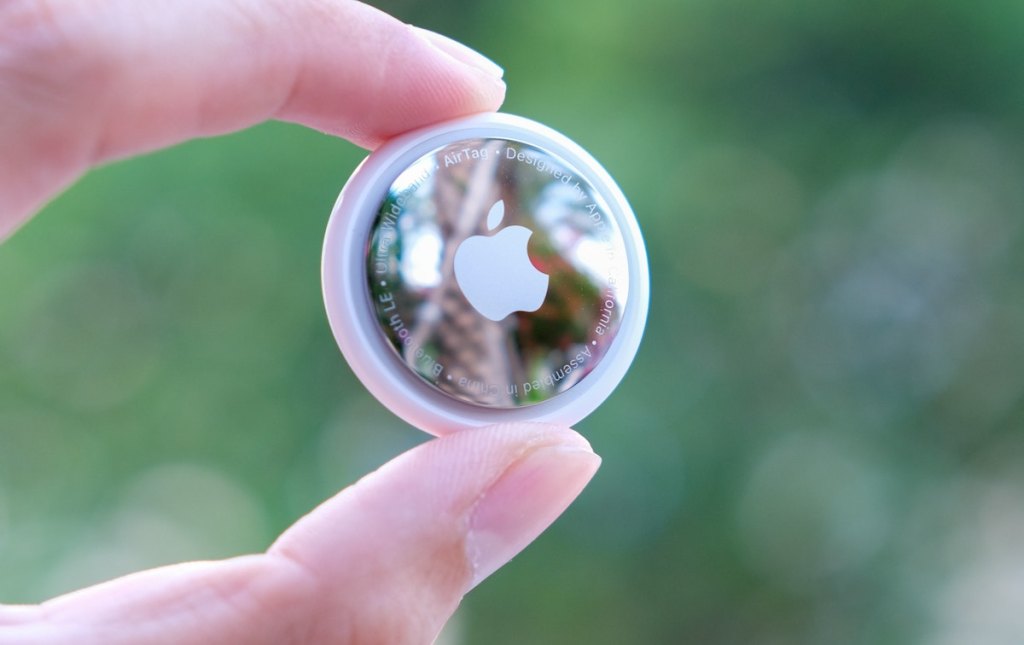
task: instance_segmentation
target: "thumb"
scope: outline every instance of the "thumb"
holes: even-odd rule
[[[510,424],[460,432],[430,441],[397,458],[321,505],[285,532],[267,553],[216,562],[185,563],[134,574],[48,601],[38,606],[0,607],[0,644],[85,643],[123,644],[158,643],[423,643],[435,638],[466,592],[522,550],[568,506],[594,474],[600,462],[584,438],[569,429],[537,424]]]
[[[389,463],[313,511],[281,536],[268,553],[296,561],[319,580],[324,600],[312,622],[319,627],[317,637],[329,642],[344,633],[355,642],[427,642],[437,635],[465,593],[517,554],[561,514],[591,478],[601,462],[584,438],[571,430],[537,424],[516,424],[464,431],[428,442]]]

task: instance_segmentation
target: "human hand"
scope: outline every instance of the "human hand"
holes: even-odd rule
[[[192,138],[228,132],[272,118],[299,122],[371,147],[402,131],[451,117],[498,108],[505,92],[499,67],[451,41],[413,29],[369,7],[347,0],[184,0],[174,3],[141,3],[136,0],[61,1],[8,0],[0,5],[0,241],[52,196],[93,165]],[[467,431],[427,442],[392,461],[329,500],[287,530],[265,553],[222,561],[175,565],[132,575],[32,606],[0,606],[0,643],[419,643],[434,639],[465,593],[535,539],[581,491],[601,462],[583,438],[569,429],[522,423]]]

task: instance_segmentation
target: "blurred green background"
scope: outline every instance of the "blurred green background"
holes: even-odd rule
[[[647,337],[631,373],[609,401],[579,427],[605,459],[597,478],[565,516],[532,547],[465,600],[445,638],[449,643],[845,643],[1010,644],[1024,636],[1024,2],[698,0],[468,2],[379,2],[397,16],[461,39],[503,64],[510,89],[505,110],[541,120],[577,140],[605,164],[633,202],[648,241],[654,289]],[[320,500],[426,436],[395,419],[366,393],[345,365],[325,323],[319,284],[320,244],[332,201],[364,151],[293,125],[269,124],[240,134],[190,144],[92,172],[0,250],[0,601],[33,601],[144,566],[258,550]]]

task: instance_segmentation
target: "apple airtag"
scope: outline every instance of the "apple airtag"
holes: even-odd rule
[[[358,377],[381,402],[408,422],[434,434],[505,421],[530,420],[574,424],[595,409],[622,379],[638,348],[647,314],[649,283],[646,255],[636,218],[615,182],[589,154],[559,133],[530,120],[503,114],[482,114],[436,125],[400,136],[381,147],[360,165],[341,193],[328,225],[323,254],[323,287],[328,316],[337,342]]]

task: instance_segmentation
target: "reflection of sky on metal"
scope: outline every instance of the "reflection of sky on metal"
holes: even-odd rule
[[[591,238],[583,238],[576,241],[572,252],[573,264],[595,281],[605,280],[609,274],[610,266],[608,244]]]
[[[561,223],[566,218],[566,213],[574,209],[575,195],[570,188],[560,183],[553,183],[546,186],[541,192],[535,212],[536,221],[544,226],[555,229],[562,228]]]
[[[403,279],[408,286],[419,288],[430,288],[438,286],[442,282],[441,268],[443,245],[439,229],[434,225],[426,223],[406,233],[404,237],[405,246],[401,259],[401,272]]]
[[[625,249],[621,241],[621,234],[610,217],[603,218],[608,230],[604,235],[595,235],[593,231],[594,225],[585,206],[590,203],[597,203],[604,213],[608,212],[604,201],[590,191],[583,200],[573,187],[559,181],[551,181],[545,185],[536,201],[535,218],[546,230],[550,242],[562,257],[571,258],[574,267],[596,283],[607,282],[611,277],[615,282],[617,295],[621,305],[625,306],[628,301],[628,272],[624,263]],[[580,180],[573,178],[573,184]]]

